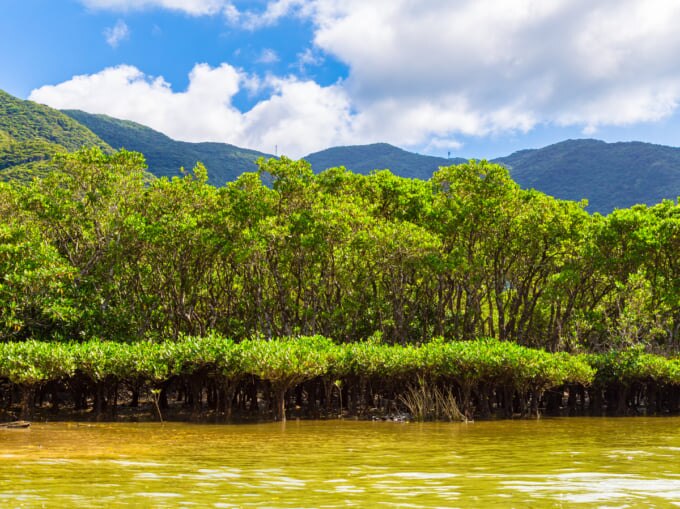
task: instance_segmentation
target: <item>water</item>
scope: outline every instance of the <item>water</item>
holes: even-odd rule
[[[411,424],[380,422],[298,422],[229,426],[176,424],[34,424],[30,430],[0,430],[0,508],[139,507],[143,508],[208,507],[220,508],[387,507],[419,508],[472,507],[680,507],[680,418],[641,418],[627,419],[570,418],[533,421],[506,421],[459,424]]]

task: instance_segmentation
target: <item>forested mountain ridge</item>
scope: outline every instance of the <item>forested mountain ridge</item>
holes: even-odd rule
[[[639,203],[651,205],[680,196],[680,148],[638,142],[608,143],[596,140],[567,140],[539,149],[522,150],[492,161],[508,167],[514,180],[524,188],[534,188],[558,198],[579,201],[585,198],[589,201],[588,211],[608,213],[617,208],[626,208]],[[271,157],[271,155],[220,143],[192,143],[175,141],[163,134],[136,123],[119,120],[103,115],[94,115],[78,111],[64,111],[68,115],[82,123],[115,148],[123,147],[144,153],[152,173],[158,176],[176,175],[180,166],[191,168],[199,160],[208,168],[211,183],[218,185],[235,180],[242,172],[256,170],[255,161],[260,157]],[[412,153],[385,143],[334,147],[304,156],[316,173],[332,167],[343,166],[357,173],[366,174],[376,169],[388,169],[398,176],[428,180],[438,168],[466,162],[463,158],[444,158]]]
[[[228,182],[236,180],[242,173],[257,170],[256,161],[261,157],[272,157],[272,155],[223,143],[208,142],[196,143],[177,141],[144,125],[99,114],[92,114],[77,110],[64,110],[63,113],[87,127],[116,149],[123,148],[143,153],[147,161],[150,172],[159,177],[166,176],[170,177],[179,175],[181,167],[191,170],[199,161],[209,169],[209,182],[214,185],[221,186]]]
[[[388,169],[397,175],[408,178],[418,178],[427,181],[439,167],[465,163],[467,159],[459,158],[449,159],[412,153],[385,143],[375,143],[377,144],[334,147],[307,155],[303,158],[308,161],[317,172],[336,166],[343,166],[356,173],[367,174],[376,169]]]
[[[510,155],[491,160],[507,167],[515,181],[525,189],[533,188],[557,198],[579,201],[585,198],[589,201],[588,211],[607,214],[617,208],[626,208],[639,203],[653,205],[665,199],[675,200],[680,194],[680,148],[637,142],[606,143],[598,140],[586,139],[582,140],[568,140],[538,149],[521,150]],[[411,153],[386,144],[336,147],[305,156],[316,172],[330,167],[342,165],[353,171],[364,174],[373,169],[389,168],[392,172],[403,177],[429,179],[439,167],[467,162],[460,158],[445,159]]]
[[[493,160],[508,167],[514,180],[524,188],[534,188],[561,199],[578,200],[585,198],[589,200],[588,211],[608,213],[617,208],[627,208],[640,203],[653,205],[665,199],[677,199],[680,194],[680,148],[637,142],[606,143],[598,140],[583,139],[579,140],[568,140],[539,149],[518,151],[508,156]]]
[[[85,146],[97,146],[106,150],[110,150],[109,146],[86,127],[55,109],[29,101],[18,99],[0,89],[0,179],[15,178],[26,179],[46,171],[44,164],[54,153],[62,151],[72,151]]]
[[[177,141],[138,123],[72,110],[63,112],[29,101],[22,101],[0,90],[0,179],[19,178],[24,180],[47,171],[45,161],[56,151],[70,151],[85,146],[98,146],[107,150],[123,148],[144,153],[149,167],[149,172],[156,176],[174,176],[180,174],[180,166],[190,170],[199,161],[207,166],[210,183],[220,186],[235,180],[244,172],[257,170],[256,160],[271,155],[222,143],[193,143]],[[607,143],[596,140],[569,140],[538,149],[523,150],[492,161],[507,167],[515,181],[524,189],[533,188],[559,198],[577,201],[586,198],[589,202],[588,211],[606,214],[617,208],[626,208],[638,203],[653,205],[665,199],[676,200],[680,193],[680,148],[637,142]],[[329,167],[344,166],[353,171],[365,174],[376,169],[388,169],[398,176],[428,180],[438,168],[464,162],[461,158],[448,159],[412,153],[384,143],[359,146],[335,147],[305,156],[317,173]]]

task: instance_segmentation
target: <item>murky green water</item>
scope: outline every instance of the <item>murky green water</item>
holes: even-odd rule
[[[680,418],[594,419],[572,418],[459,424],[403,424],[379,422],[291,422],[280,424],[225,426],[174,424],[103,424],[99,425],[36,424],[29,430],[0,430],[0,507],[159,507],[296,507],[680,507]]]

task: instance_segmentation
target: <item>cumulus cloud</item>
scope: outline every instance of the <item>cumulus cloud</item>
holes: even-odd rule
[[[270,77],[262,81],[227,64],[214,68],[204,64],[197,64],[190,73],[188,88],[182,92],[173,91],[170,84],[161,77],[149,77],[135,67],[125,65],[106,69],[96,74],[79,76],[55,86],[45,86],[33,91],[29,99],[61,109],[80,109],[94,113],[104,113],[114,117],[132,120],[161,131],[176,139],[188,141],[219,141],[257,149],[271,153],[278,144],[280,153],[294,157],[300,157],[312,151],[322,149],[340,140],[349,139],[352,122],[350,100],[340,85],[322,87],[312,81],[301,81],[293,77],[285,78]],[[233,106],[232,101],[239,90],[270,90],[270,96],[259,102],[250,111],[242,112]]]
[[[210,139],[244,143],[270,152],[274,144],[291,147],[289,154],[300,154],[330,144],[384,141],[408,147],[438,147],[466,136],[483,136],[530,131],[540,125],[575,126],[590,134],[605,126],[620,126],[657,121],[676,112],[680,99],[680,67],[675,63],[680,52],[680,3],[675,0],[431,0],[272,0],[259,10],[252,8],[240,11],[227,0],[81,0],[96,8],[164,7],[194,14],[218,14],[248,30],[265,28],[288,16],[304,17],[314,29],[311,52],[301,53],[291,67],[304,77],[306,65],[314,65],[316,56],[331,57],[347,65],[348,77],[330,86],[321,86],[304,78],[264,78],[249,76],[228,66],[230,79],[236,89],[268,87],[271,94],[247,112],[237,112],[223,88],[206,93],[211,101],[199,101],[194,118],[205,111],[205,123],[186,118],[186,126],[197,124],[201,136],[211,131]],[[125,93],[142,89],[148,94],[142,103],[158,104],[150,117],[158,128],[183,139],[200,138],[175,120],[188,116],[187,103],[195,99],[190,87],[186,92],[173,93],[168,85],[130,69],[120,89]],[[74,107],[101,107],[108,99],[93,91],[95,99],[82,96]],[[127,118],[139,114],[131,105],[137,101],[132,95],[117,115]],[[77,78],[54,88],[54,95],[68,95]],[[197,81],[205,74],[226,73],[223,69],[204,69],[199,66]],[[210,115],[214,111],[224,111],[230,127],[219,127],[226,122]],[[114,72],[110,70],[80,80],[92,82]],[[163,108],[174,108],[173,112],[162,113]],[[218,109],[202,107],[207,102]]]
[[[109,45],[113,48],[116,48],[120,42],[129,38],[130,32],[129,28],[126,23],[122,20],[118,20],[116,24],[112,27],[106,28],[104,31],[104,36],[107,43]]]
[[[358,139],[357,133],[353,133],[355,120],[352,114],[350,101],[343,88],[338,85],[323,87],[312,81],[301,81],[292,77],[283,79],[273,77],[268,79],[266,85],[274,91],[271,97],[260,102],[244,115],[244,127],[241,140],[248,146],[256,146],[269,152],[278,144],[279,153],[295,157],[301,157],[311,152],[323,149],[335,144],[349,143]]]
[[[680,33],[675,28],[680,20],[680,3],[667,0],[555,0],[548,2],[532,0],[474,0],[411,2],[404,0],[319,0],[314,2],[315,42],[319,48],[345,62],[351,71],[346,87],[360,111],[368,111],[387,96],[397,103],[432,109],[432,123],[452,132],[483,135],[495,131],[532,129],[537,123],[592,126],[628,124],[656,120],[673,112],[680,97],[680,71],[673,56],[680,50]]]
[[[181,12],[194,16],[202,16],[221,15],[232,24],[237,24],[246,29],[253,30],[274,25],[282,18],[293,14],[300,17],[308,17],[313,13],[314,3],[307,0],[274,0],[266,3],[264,10],[245,9],[240,11],[231,0],[79,0],[82,4],[91,9],[128,12],[149,9],[164,9]]]
[[[440,152],[443,150],[448,150],[450,154],[450,150],[458,150],[463,147],[463,143],[456,139],[452,138],[448,138],[444,139],[435,137],[430,140],[423,150],[426,153],[435,151]]]
[[[680,33],[675,28],[680,21],[680,4],[673,0],[565,0],[543,2],[536,0],[430,0],[416,3],[408,0],[273,0],[262,12],[246,11],[235,18],[248,30],[268,26],[289,15],[306,17],[315,25],[314,42],[317,49],[346,63],[351,73],[344,86],[366,125],[380,120],[370,112],[380,112],[389,132],[403,130],[410,141],[454,134],[483,135],[507,131],[528,131],[538,124],[579,125],[588,133],[604,125],[627,125],[658,120],[674,112],[680,99],[680,69],[675,64],[675,56],[680,49]],[[411,130],[399,125],[405,117],[416,123]],[[425,111],[429,113],[427,125],[420,125]],[[302,74],[306,63],[301,57],[298,67]]]

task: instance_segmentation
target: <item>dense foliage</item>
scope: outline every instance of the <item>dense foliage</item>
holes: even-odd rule
[[[677,354],[680,329],[680,207],[669,201],[650,208],[641,205],[605,216],[586,214],[579,204],[520,189],[501,166],[481,161],[440,169],[430,181],[403,179],[383,170],[364,177],[336,167],[315,176],[305,161],[271,160],[261,163],[260,173],[247,173],[221,189],[208,185],[202,165],[182,178],[147,180],[142,155],[123,151],[110,155],[90,149],[56,156],[49,176],[26,185],[5,184],[0,187],[0,212],[4,218],[0,232],[0,339],[74,339],[98,336],[117,341],[175,338],[182,334],[203,335],[212,330],[233,338],[321,334],[341,342],[357,341],[379,332],[387,343],[416,344],[437,336],[459,339],[494,337],[552,351],[606,351],[640,344],[654,352]],[[263,185],[263,174],[273,185]]]
[[[40,140],[58,145],[69,150],[75,150],[85,146],[98,146],[102,148],[109,148],[106,144],[88,129],[79,123],[55,109],[30,101],[25,101],[15,98],[0,89],[0,145],[4,144],[2,138],[9,138],[4,141],[25,142]]]
[[[339,345],[322,336],[247,340],[237,343],[214,334],[201,337],[182,336],[173,341],[121,343],[95,339],[80,343],[55,343],[32,341],[0,343],[0,378],[20,389],[25,416],[29,416],[37,396],[49,395],[53,406],[70,402],[85,408],[90,398],[99,418],[105,410],[114,417],[120,394],[127,394],[125,404],[137,406],[140,392],[163,391],[163,410],[167,409],[169,395],[183,402],[195,415],[232,416],[234,409],[241,418],[285,417],[287,399],[306,415],[338,415],[345,408],[355,414],[364,415],[397,408],[405,394],[436,394],[438,390],[449,391],[462,418],[493,415],[537,415],[541,406],[548,412],[559,411],[565,391],[575,402],[588,389],[591,412],[599,413],[605,400],[609,408],[625,413],[645,404],[649,412],[677,411],[677,396],[680,385],[680,359],[671,360],[633,348],[610,354],[573,355],[547,352],[493,339],[458,342],[439,339],[417,346],[389,346],[374,338],[365,342]],[[0,386],[0,399],[12,400],[12,390]]]
[[[315,175],[306,161],[262,160],[258,173],[246,173],[220,189],[209,185],[202,165],[180,178],[148,179],[142,155],[124,151],[109,155],[96,148],[54,156],[48,176],[28,183],[0,183],[0,397],[11,399],[13,388],[20,388],[26,413],[37,395],[67,382],[77,406],[85,406],[90,395],[99,414],[107,401],[115,404],[121,383],[138,395],[141,387],[153,388],[167,400],[170,388],[200,409],[203,391],[212,391],[212,405],[225,411],[238,400],[252,413],[264,397],[275,415],[284,416],[287,397],[312,409],[348,404],[358,411],[376,401],[399,401],[407,389],[430,387],[457,400],[465,416],[537,412],[539,407],[559,407],[565,390],[583,405],[588,384],[590,406],[629,409],[640,404],[657,405],[659,411],[677,410],[680,319],[680,206],[671,202],[616,211],[608,216],[590,215],[579,204],[520,189],[503,167],[483,161],[442,168],[428,181],[404,179],[383,170],[364,177],[338,167]]]

